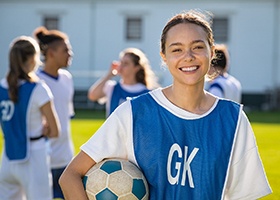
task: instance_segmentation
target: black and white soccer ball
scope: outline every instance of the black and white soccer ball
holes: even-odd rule
[[[86,174],[83,179],[84,186],[89,199],[92,200],[148,200],[149,196],[148,184],[143,174],[139,168],[135,165],[127,160],[119,159],[107,159],[93,166]]]

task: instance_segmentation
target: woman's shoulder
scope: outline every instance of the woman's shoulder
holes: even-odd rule
[[[46,84],[44,80],[40,79],[37,81],[33,83],[37,85],[35,86],[36,90],[35,91],[40,94],[45,93],[46,93],[50,96],[53,96],[50,94],[52,94],[50,89],[48,85]]]
[[[144,91],[148,91],[147,87],[145,85],[141,83],[137,83],[132,85],[128,85],[121,83],[120,84],[120,85],[125,91],[133,93],[136,93]]]
[[[70,79],[72,79],[72,75],[68,70],[64,69],[59,69],[58,72],[59,76],[65,76],[69,78]]]
[[[6,80],[6,78],[2,78],[0,81],[0,86],[4,88],[8,88],[7,78]]]

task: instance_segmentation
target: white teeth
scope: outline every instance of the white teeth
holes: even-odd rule
[[[198,68],[196,65],[195,67],[191,67],[185,68],[186,67],[180,69],[183,71],[188,72],[196,70]]]

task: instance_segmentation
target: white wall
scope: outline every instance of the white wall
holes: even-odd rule
[[[60,29],[68,34],[73,48],[74,54],[73,62],[69,69],[70,70],[77,70],[81,69],[85,70],[89,70],[91,63],[90,57],[91,55],[91,46],[90,40],[92,39],[90,23],[92,18],[91,13],[91,8],[89,4],[77,3],[66,4],[64,3],[25,3],[27,2],[19,3],[0,3],[0,54],[0,78],[5,76],[8,66],[8,54],[10,42],[16,37],[20,35],[27,35],[32,36],[33,32],[37,27],[42,25],[43,16],[48,15],[59,15],[61,18]],[[87,84],[81,79],[79,84]]]
[[[238,6],[238,11],[232,18],[232,27],[230,47],[231,53],[231,62],[232,67],[231,72],[239,78],[244,88],[244,92],[258,92],[266,90],[273,87],[272,77],[274,72],[273,67],[274,63],[273,58],[273,49],[275,45],[273,35],[273,27],[275,24],[273,17],[274,11],[273,4],[260,3],[252,4],[240,3]]]
[[[123,49],[130,46],[138,47],[146,53],[151,62],[153,68],[161,79],[163,85],[171,84],[171,78],[168,72],[161,69],[161,62],[159,54],[159,44],[161,31],[167,20],[175,14],[185,9],[198,8],[205,9],[213,12],[215,16],[228,16],[230,20],[230,34],[228,44],[231,56],[231,67],[230,72],[241,81],[245,93],[261,93],[272,88],[276,85],[280,86],[280,41],[279,37],[280,31],[280,15],[279,0],[253,1],[248,0],[240,1],[221,1],[217,0],[207,1],[190,0],[186,1],[119,1],[99,1],[85,1],[62,3],[46,3],[37,3],[33,1],[21,3],[0,3],[0,78],[4,77],[7,67],[8,45],[13,38],[23,34],[30,35],[34,29],[42,24],[42,16],[49,13],[60,14],[61,18],[61,30],[66,32],[70,37],[75,55],[70,70],[74,77],[76,89],[86,89],[100,76],[108,70],[111,60],[118,59],[118,53]],[[144,33],[142,41],[132,43],[125,41],[124,35],[125,15],[137,15],[144,16]]]

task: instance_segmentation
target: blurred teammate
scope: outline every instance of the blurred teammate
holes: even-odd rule
[[[107,74],[91,86],[88,92],[88,98],[93,101],[100,100],[101,104],[105,99],[106,103],[106,113],[108,117],[119,105],[125,101],[127,97],[134,97],[142,94],[147,92],[152,89],[158,86],[156,77],[151,69],[148,58],[146,56],[142,51],[136,48],[128,48],[123,50],[120,54],[120,61],[118,62],[116,61],[112,62],[111,66]],[[119,75],[121,79],[120,81],[111,80],[115,75]],[[103,98],[106,97],[106,99]]]
[[[64,198],[58,182],[58,180],[61,174],[74,155],[74,149],[71,134],[70,120],[74,116],[73,101],[74,90],[72,76],[67,70],[62,68],[68,67],[71,63],[71,61],[73,54],[72,49],[67,35],[61,31],[55,30],[48,30],[44,27],[40,27],[35,30],[34,35],[39,43],[44,60],[44,64],[41,70],[40,68],[37,73],[40,78],[45,81],[50,88],[54,96],[54,103],[61,125],[61,132],[60,137],[50,140],[51,144],[51,164],[53,179],[53,192],[54,198]]]
[[[239,103],[241,103],[242,90],[241,83],[234,77],[228,73],[229,67],[229,54],[226,45],[221,44],[217,44],[216,46],[215,44],[215,56],[212,60],[210,69],[208,73],[211,76],[216,76],[212,79],[210,78],[206,84],[206,90],[218,97],[229,99]]]
[[[51,92],[45,83],[41,82],[39,78],[35,75],[35,70],[40,63],[39,61],[40,50],[38,44],[32,37],[22,36],[15,39],[11,44],[9,55],[9,70],[6,78],[2,79],[0,83],[0,119],[2,131],[4,135],[4,144],[0,174],[0,199],[3,200],[52,200],[52,185],[49,158],[46,142],[46,138],[58,137],[60,125],[53,105],[53,97]]]

